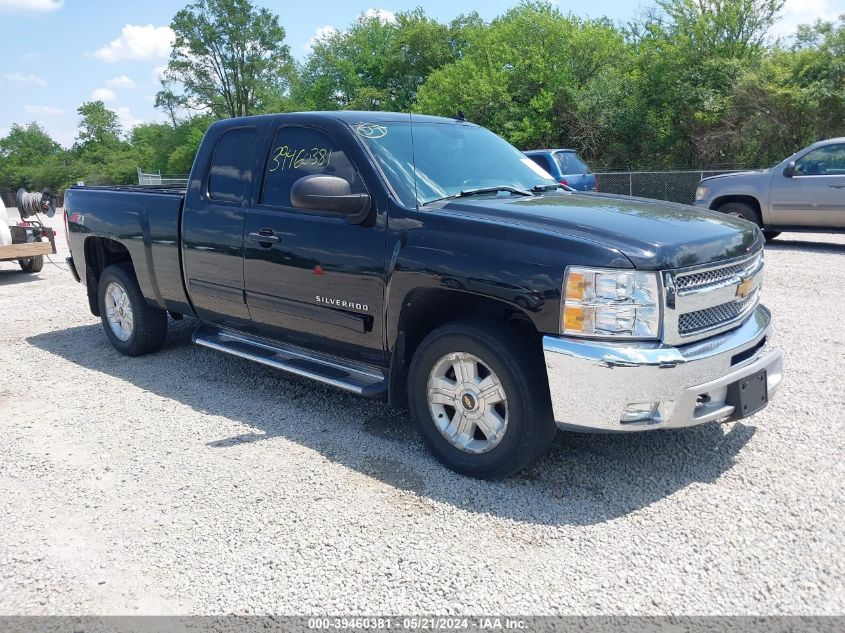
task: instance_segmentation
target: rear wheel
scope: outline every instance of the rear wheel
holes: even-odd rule
[[[761,224],[759,213],[755,208],[748,204],[740,202],[729,202],[718,207],[718,211],[735,217],[739,217],[760,226]]]
[[[118,264],[107,267],[100,276],[98,291],[99,311],[106,334],[113,346],[121,353],[128,356],[138,356],[158,350],[165,342],[167,331],[167,313],[148,304],[142,294],[133,270],[129,264]]]
[[[39,272],[43,269],[44,261],[44,257],[41,255],[32,257],[19,259],[18,262],[22,270],[27,273],[35,273]]]
[[[424,340],[414,354],[409,377],[409,403],[415,423],[426,444],[437,459],[456,472],[470,476],[487,479],[501,478],[515,473],[532,463],[548,450],[556,431],[551,412],[548,384],[540,355],[532,353],[524,338],[506,326],[495,322],[461,321],[438,328]]]

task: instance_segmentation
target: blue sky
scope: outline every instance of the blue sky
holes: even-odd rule
[[[106,0],[0,0],[0,138],[6,134],[12,123],[40,122],[62,145],[70,146],[76,136],[77,108],[82,102],[99,98],[119,114],[125,129],[143,121],[163,120],[163,115],[153,108],[152,100],[158,86],[157,70],[166,64],[170,38],[168,25],[174,13],[187,4],[187,0],[147,0],[140,2],[117,2]],[[388,19],[391,13],[423,6],[428,14],[443,20],[477,9],[485,19],[495,18],[518,0],[488,0],[484,3],[470,0],[372,0],[295,2],[278,0],[254,0],[278,14],[288,33],[287,42],[296,58],[302,59],[313,36],[328,29],[345,27],[361,12],[377,8]],[[778,32],[784,36],[794,30],[795,25],[845,13],[845,0],[788,0]],[[556,0],[562,10],[589,17],[607,16],[623,23],[651,4],[650,0],[606,0],[596,3],[571,0]]]

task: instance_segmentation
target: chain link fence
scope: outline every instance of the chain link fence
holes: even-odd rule
[[[596,173],[597,187],[599,192],[650,198],[686,204],[692,204],[695,196],[695,191],[701,179],[709,176],[744,171],[739,169],[723,169],[719,170],[646,171],[619,171]]]

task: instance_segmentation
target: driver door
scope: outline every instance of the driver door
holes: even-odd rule
[[[366,193],[367,188],[341,143],[326,131],[316,126],[286,125],[276,130],[264,168],[261,188],[247,215],[244,232],[244,280],[247,306],[256,332],[270,337],[286,339],[337,354],[371,360],[383,354],[382,324],[383,282],[386,232],[384,219],[375,208],[371,208],[370,217],[360,223],[351,223],[349,217],[336,213],[294,208],[291,202],[291,186],[300,178],[315,174],[332,175],[348,180],[352,193]]]
[[[772,225],[787,226],[825,228],[845,228],[845,143],[835,143],[812,150],[795,161],[795,171],[791,177],[784,175],[782,171],[776,172],[773,177],[771,196]]]

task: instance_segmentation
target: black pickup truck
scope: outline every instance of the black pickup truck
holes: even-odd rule
[[[370,111],[270,115],[221,121],[210,127],[200,148],[186,190],[132,187],[72,187],[65,199],[71,271],[86,284],[91,312],[101,316],[106,334],[117,350],[131,356],[153,352],[165,342],[168,318],[196,317],[195,343],[409,409],[424,440],[437,458],[458,472],[484,478],[507,476],[534,461],[548,449],[557,428],[606,431],[665,429],[747,417],[764,407],[781,381],[781,354],[771,346],[770,312],[760,304],[764,237],[755,225],[723,214],[655,201],[597,194],[572,193],[511,145],[484,128],[456,119]]]

